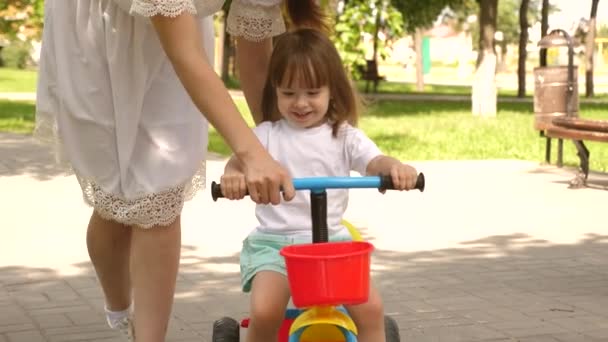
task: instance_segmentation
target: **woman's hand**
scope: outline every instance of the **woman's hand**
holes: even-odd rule
[[[295,195],[295,191],[290,174],[263,149],[263,153],[241,157],[243,172],[245,176],[246,184],[250,196],[253,201],[260,204],[266,204],[270,203],[275,205],[280,203],[280,193],[282,192],[283,198],[288,201],[292,199]]]

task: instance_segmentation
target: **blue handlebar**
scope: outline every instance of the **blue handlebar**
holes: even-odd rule
[[[316,177],[296,178],[292,179],[295,190],[310,190],[314,192],[318,192],[327,189],[367,188],[390,189],[394,189],[391,177],[389,176],[366,176],[362,177]],[[221,184],[212,181],[211,191],[213,200],[215,201],[219,198],[224,197],[221,190]],[[416,182],[415,188],[424,192],[425,180],[423,173],[419,173]]]
[[[297,178],[292,179],[295,190],[315,190],[334,189],[357,188],[380,188],[382,180],[380,176],[368,176],[364,177],[319,177]]]

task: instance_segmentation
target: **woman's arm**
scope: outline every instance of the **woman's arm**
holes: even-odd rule
[[[255,123],[257,125],[262,122],[263,116],[261,105],[264,86],[268,71],[268,66],[272,52],[272,39],[268,38],[260,42],[253,42],[241,37],[237,37],[237,48],[236,59],[239,70],[240,83]]]
[[[235,154],[243,164],[244,172],[247,177],[248,186],[252,199],[257,202],[278,204],[280,202],[279,189],[283,187],[285,199],[291,199],[295,194],[292,183],[288,174],[265,150],[241,116],[224,85],[208,62],[203,47],[198,25],[194,16],[186,12],[174,18],[157,15],[151,18],[162,45],[178,76],[194,103],[224,138]]]

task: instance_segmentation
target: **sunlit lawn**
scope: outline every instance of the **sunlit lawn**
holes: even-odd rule
[[[359,125],[381,148],[384,152],[404,160],[435,160],[514,159],[541,161],[544,156],[545,140],[540,138],[537,132],[533,130],[533,117],[529,104],[511,103],[498,105],[499,111],[496,118],[487,118],[473,117],[470,113],[470,104],[465,102],[390,101],[383,101],[369,106]],[[21,133],[31,133],[34,125],[34,106],[33,102],[0,100],[0,130]],[[608,171],[608,144],[604,143],[586,142],[591,153],[591,169],[602,171]],[[582,104],[581,112],[585,117],[608,120],[608,104]],[[209,138],[209,151],[228,156],[230,150],[218,133],[211,127]],[[564,162],[569,165],[577,165],[578,161],[573,145],[566,141],[564,153]],[[245,100],[237,100],[238,107],[251,126],[252,124]]]
[[[28,101],[18,101],[0,100],[0,131],[5,131],[17,133],[31,133],[34,127],[35,113],[35,107],[34,102]]]
[[[465,102],[383,101],[369,107],[361,121],[360,126],[380,147],[384,152],[404,160],[458,160],[513,159],[542,161],[544,157],[545,140],[533,129],[533,116],[530,104],[512,103],[498,105],[499,111],[496,118],[488,118],[472,117],[470,110],[470,104]],[[592,151],[591,166],[593,170],[608,171],[608,143],[586,142],[587,147]],[[608,120],[608,104],[582,104],[581,112],[585,117]],[[210,150],[223,154],[229,153],[229,149],[218,134],[212,128],[210,136]],[[579,165],[574,146],[568,142],[564,142],[564,164],[569,165]],[[243,100],[240,106],[246,118],[250,117]]]
[[[35,92],[37,79],[37,72],[33,70],[21,70],[6,68],[0,68],[0,92]]]
[[[470,102],[422,101],[382,101],[369,105],[360,123],[360,127],[379,145],[384,152],[404,160],[511,159],[542,161],[544,157],[545,140],[539,137],[538,132],[533,130],[532,103],[498,103],[498,114],[496,118],[481,118],[471,116]],[[8,131],[20,133],[31,133],[34,126],[34,103],[30,101],[16,101],[0,100],[0,131]],[[35,71],[18,71],[0,68],[0,92],[35,91]],[[586,142],[591,154],[591,169],[603,171],[608,171],[608,144],[604,143]],[[604,119],[608,120],[608,104],[590,104],[582,103],[580,113],[581,117]],[[209,151],[228,156],[230,150],[218,133],[211,127],[209,138]],[[426,85],[427,92],[443,94],[467,94],[471,88],[460,86],[438,86]],[[414,85],[402,83],[381,82],[380,91],[386,93],[414,92]],[[564,145],[564,160],[567,165],[578,165],[578,160],[574,146],[567,141]],[[237,105],[250,125],[252,124],[247,106],[244,100],[237,100]]]

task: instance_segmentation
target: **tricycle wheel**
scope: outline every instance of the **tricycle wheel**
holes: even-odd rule
[[[385,316],[384,318],[385,326],[385,334],[386,342],[400,342],[400,336],[399,329],[397,323],[393,318],[389,316]]]
[[[213,329],[212,338],[212,342],[239,342],[240,325],[237,321],[232,318],[228,317],[222,317],[222,318],[214,322]]]

